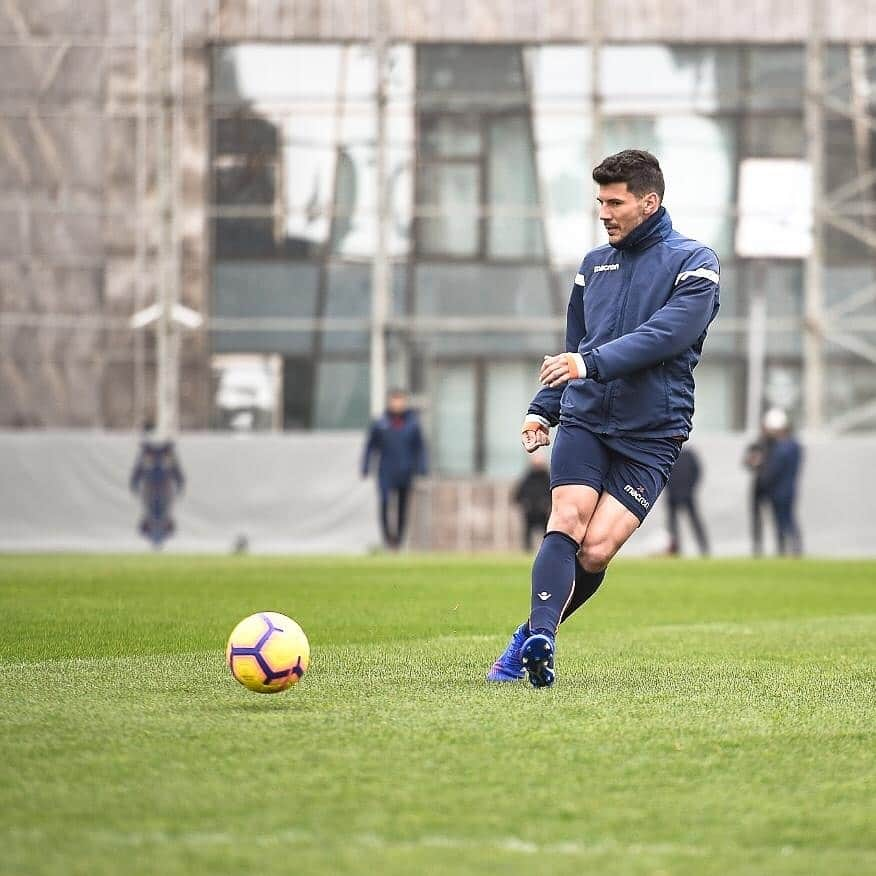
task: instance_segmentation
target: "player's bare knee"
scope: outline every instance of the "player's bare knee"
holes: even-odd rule
[[[588,543],[586,539],[579,552],[579,561],[585,572],[592,573],[603,571],[616,553],[615,545],[607,540],[600,540]]]
[[[586,529],[586,517],[574,503],[563,502],[554,504],[548,525],[548,531],[562,531],[580,543]]]

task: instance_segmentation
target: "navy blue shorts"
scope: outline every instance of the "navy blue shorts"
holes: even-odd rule
[[[565,485],[587,485],[601,493],[606,492],[618,500],[642,522],[667,483],[670,471],[680,452],[681,440],[674,438],[630,438],[596,435],[585,427],[562,422],[556,432],[550,466],[550,488]]]

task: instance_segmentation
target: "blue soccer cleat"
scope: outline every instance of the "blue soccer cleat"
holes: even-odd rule
[[[520,651],[520,660],[532,686],[538,688],[551,686],[555,682],[554,661],[555,648],[554,637],[547,634],[539,633],[527,638]]]
[[[511,682],[520,680],[525,677],[524,668],[520,658],[520,651],[523,644],[529,635],[528,622],[523,622],[513,634],[509,643],[504,652],[499,656],[486,676],[487,682]]]

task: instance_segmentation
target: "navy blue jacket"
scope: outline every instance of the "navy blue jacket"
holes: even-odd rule
[[[777,501],[792,501],[795,496],[798,477],[802,461],[802,449],[799,443],[791,436],[768,441],[766,445],[764,461],[758,473],[757,482],[760,492]]]
[[[375,452],[379,455],[378,482],[382,490],[403,488],[409,485],[415,474],[426,474],[427,466],[425,445],[417,415],[414,411],[406,411],[401,417],[401,426],[395,426],[391,417],[387,412],[371,424],[362,460],[362,475],[366,476],[369,472],[372,456]]]
[[[534,398],[528,411],[546,418],[553,425],[560,421],[578,424],[600,434],[636,437],[687,437],[691,429],[694,406],[693,370],[699,360],[707,329],[719,308],[719,261],[713,250],[674,231],[669,214],[662,207],[615,246],[605,245],[592,250],[583,260],[573,286],[567,313],[566,351],[582,353],[588,375],[557,388],[543,388]]]

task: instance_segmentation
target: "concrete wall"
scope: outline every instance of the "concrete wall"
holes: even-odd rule
[[[175,507],[179,533],[168,545],[171,551],[229,551],[237,535],[246,534],[254,552],[363,552],[379,544],[374,484],[358,478],[362,436],[356,433],[246,437],[192,433],[183,435],[177,446],[187,480],[186,492]],[[118,551],[149,550],[135,529],[140,507],[126,488],[138,443],[136,434],[5,432],[0,433],[0,476],[4,500],[0,507],[0,550],[63,550]],[[806,441],[799,510],[807,553],[827,556],[876,555],[876,441],[859,438]],[[518,550],[520,521],[508,501],[508,481],[425,481],[418,484],[411,538],[414,548],[437,550]],[[749,477],[741,466],[744,438],[703,436],[694,442],[706,471],[699,499],[717,555],[746,555],[749,551],[748,497]],[[660,501],[623,551],[624,556],[649,555],[662,549],[665,511]],[[772,529],[768,522],[766,546],[772,548]],[[684,543],[689,553],[693,545],[689,533]]]

